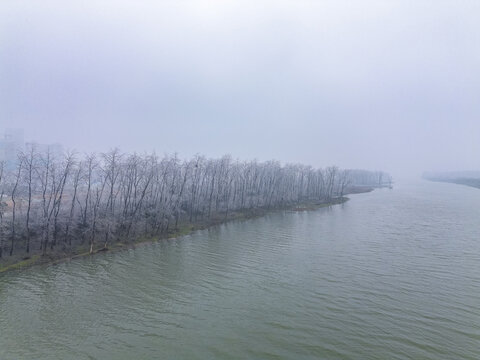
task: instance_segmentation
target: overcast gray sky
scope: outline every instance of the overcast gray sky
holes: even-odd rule
[[[480,169],[480,1],[282,1],[93,1],[34,1],[4,0],[0,3],[0,128],[24,127],[27,139],[45,143],[60,142],[69,149],[103,151],[116,146],[126,151],[178,152],[184,158],[198,152],[212,157],[228,153],[242,159],[275,159],[285,162],[300,162],[318,166],[336,165],[347,167],[388,170],[395,175],[406,171]]]

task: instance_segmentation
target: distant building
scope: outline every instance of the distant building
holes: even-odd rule
[[[4,161],[7,167],[10,168],[14,167],[17,163],[19,153],[25,151],[27,152],[34,148],[36,153],[45,154],[49,152],[52,157],[59,158],[64,155],[64,150],[62,145],[58,143],[50,144],[43,144],[35,142],[29,142],[25,143],[24,138],[24,133],[23,129],[8,129],[2,134],[0,134],[0,161]]]
[[[7,129],[2,136],[0,134],[0,161],[4,161],[7,166],[14,166],[17,160],[17,156],[19,152],[24,150],[25,146],[24,139],[24,133],[23,129]]]

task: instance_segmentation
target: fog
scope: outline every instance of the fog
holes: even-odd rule
[[[320,167],[335,164],[343,168],[379,169],[391,172],[394,176],[417,175],[424,170],[480,170],[480,21],[480,4],[475,1],[175,1],[86,1],[80,2],[50,1],[7,1],[0,2],[0,130],[13,127],[24,128],[26,139],[47,143],[57,142],[80,151],[105,151],[115,147],[131,152],[178,153],[186,158],[198,152],[212,157],[229,153],[235,158],[299,162]]]

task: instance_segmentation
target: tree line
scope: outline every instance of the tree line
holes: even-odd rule
[[[15,164],[0,163],[0,258],[15,253],[48,253],[56,250],[69,251],[80,245],[88,246],[91,252],[100,247],[108,248],[109,243],[133,241],[138,238],[160,236],[178,229],[179,224],[207,223],[213,220],[226,219],[234,212],[285,207],[305,201],[330,202],[333,198],[343,196],[351,186],[360,185],[377,186],[390,176],[384,173],[361,170],[341,170],[335,166],[319,169],[299,164],[282,165],[276,161],[239,161],[227,156],[217,159],[210,159],[200,155],[184,161],[176,155],[167,155],[160,157],[155,154],[143,155],[121,153],[117,148],[106,153],[79,156],[73,153],[60,155],[32,148],[20,153]]]

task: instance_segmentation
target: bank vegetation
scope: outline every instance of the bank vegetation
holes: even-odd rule
[[[278,161],[239,161],[227,156],[217,159],[210,159],[200,155],[184,161],[175,155],[158,156],[154,154],[144,155],[122,153],[116,149],[105,153],[80,156],[73,153],[58,155],[32,147],[18,155],[17,161],[12,163],[0,162],[0,265],[10,257],[26,260],[32,257],[40,257],[106,250],[112,245],[132,243],[139,240],[166,237],[190,229],[224,221],[240,214],[252,214],[273,209],[282,209],[301,204],[327,204],[336,201],[349,191],[360,191],[368,187],[385,185],[391,180],[387,173],[359,170],[342,170],[334,166],[318,169],[298,164],[281,165]]]

